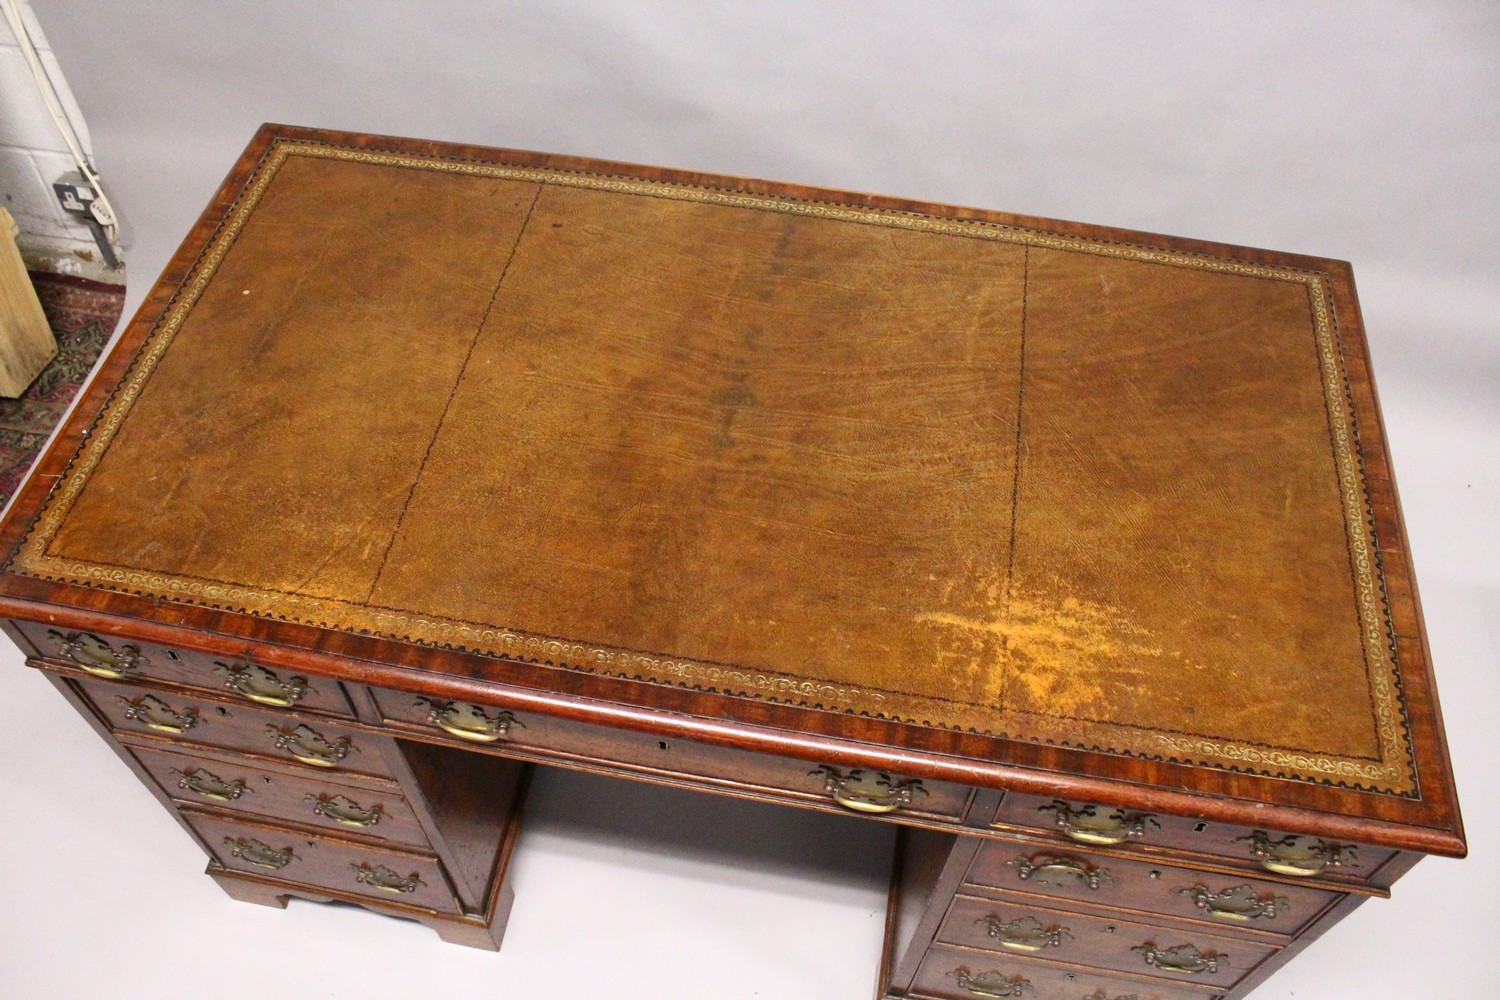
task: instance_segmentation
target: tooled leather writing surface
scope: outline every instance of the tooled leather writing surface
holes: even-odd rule
[[[1339,367],[1317,275],[1016,232],[1003,234],[873,212],[809,213],[790,202],[543,171],[474,168],[280,145],[180,304],[162,326],[11,569],[235,607],[297,621],[516,656],[539,650],[557,664],[1035,740],[1221,764],[1250,760],[1303,780],[1341,779],[1404,794],[1413,787],[1389,662],[1379,640]]]
[[[1242,737],[1332,755],[1379,758],[1372,716],[1346,707],[1366,702],[1368,683],[1350,584],[1348,545],[1342,520],[1306,294],[1289,283],[1044,250],[1032,253],[1027,321],[1026,390],[1015,553],[1005,631],[1015,634],[1002,700],[1021,711],[1108,719],[1127,691],[1133,720],[1154,730]]]
[[[924,687],[917,664],[934,660],[934,643],[902,609],[939,601],[951,568],[983,551],[1003,558],[1009,530],[1008,492],[1013,460],[1022,250],[914,234],[898,242],[867,226],[546,187],[431,455],[372,601],[385,606],[417,607],[435,587],[447,589],[454,618],[524,623],[533,631],[574,636],[569,620],[584,620],[616,644],[720,662],[791,665],[811,677],[885,688]],[[526,428],[498,449],[491,448],[496,427]]]
[[[203,579],[251,583],[278,591],[347,597],[367,590],[471,340],[489,302],[493,278],[474,269],[507,254],[524,217],[530,185],[487,184],[430,172],[399,172],[338,162],[293,158],[285,164],[167,352],[53,546],[118,566],[146,568]]]

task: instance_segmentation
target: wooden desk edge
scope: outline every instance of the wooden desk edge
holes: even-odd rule
[[[600,725],[843,766],[861,766],[974,786],[1088,801],[1134,809],[1188,815],[1233,824],[1356,841],[1370,845],[1461,858],[1468,852],[1461,825],[1448,829],[1391,822],[1087,776],[1043,771],[995,760],[982,760],[796,733],[719,718],[704,717],[442,673],[427,672],[315,650],[119,618],[102,613],[40,604],[3,593],[8,578],[0,575],[0,615],[59,627],[89,630],[224,655],[245,656],[272,667],[303,669],[350,683],[372,685],[443,698],[480,701]],[[26,639],[7,627],[12,640],[29,649]]]

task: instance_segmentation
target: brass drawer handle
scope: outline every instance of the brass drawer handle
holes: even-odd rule
[[[196,709],[190,706],[179,712],[174,710],[155,696],[145,695],[133,699],[117,696],[118,700],[125,706],[123,714],[127,720],[138,722],[153,730],[180,735],[195,727],[201,720]]]
[[[238,779],[226,782],[205,769],[198,768],[185,772],[174,768],[171,772],[179,776],[178,788],[188,790],[201,797],[217,801],[234,801],[250,789],[243,780]]]
[[[1146,964],[1163,972],[1186,975],[1215,974],[1219,971],[1221,964],[1228,965],[1228,956],[1212,951],[1201,951],[1192,944],[1182,944],[1166,949],[1158,949],[1153,942],[1147,942],[1134,947],[1130,951],[1140,953]]]
[[[216,661],[213,668],[215,673],[225,680],[225,687],[257,703],[278,707],[290,707],[313,690],[305,677],[293,676],[284,681],[273,671],[255,664],[232,664]]]
[[[1356,848],[1352,845],[1333,843],[1317,838],[1289,835],[1273,840],[1270,834],[1257,830],[1236,840],[1250,843],[1250,853],[1260,860],[1262,867],[1274,873],[1307,878],[1318,874],[1328,867],[1339,867],[1355,860]]]
[[[1053,813],[1055,823],[1069,838],[1082,843],[1097,845],[1113,845],[1144,837],[1148,828],[1160,828],[1160,823],[1153,814],[1126,812],[1120,809],[1104,811],[1104,807],[1090,804],[1075,808],[1062,800],[1055,800],[1051,804],[1039,807],[1037,811]]]
[[[417,701],[417,707],[427,709],[427,722],[458,738],[474,742],[493,742],[507,736],[512,727],[526,728],[510,711],[495,710],[493,714],[487,713],[483,707],[468,703],[419,697]]]
[[[299,724],[293,730],[268,724],[267,733],[272,736],[275,747],[286,751],[297,760],[309,765],[329,768],[336,767],[352,751],[359,751],[346,736],[331,742],[305,724]]]
[[[1064,939],[1073,937],[1067,928],[1059,925],[1045,926],[1029,915],[1012,921],[1003,921],[996,915],[988,915],[975,922],[985,926],[988,936],[996,939],[1004,947],[1020,951],[1035,952],[1045,947],[1060,947]]]
[[[412,872],[409,876],[403,877],[393,870],[383,865],[371,865],[367,863],[351,863],[350,867],[356,872],[355,878],[358,883],[369,885],[373,888],[394,894],[402,894],[414,892],[424,884],[417,872]]]
[[[1105,883],[1112,879],[1108,869],[1092,865],[1085,861],[1063,855],[1042,853],[1029,856],[1019,856],[1005,864],[1014,868],[1018,877],[1023,880],[1035,880],[1042,885],[1081,885],[1096,891]]]
[[[126,644],[115,650],[108,642],[93,634],[82,632],[63,633],[50,629],[48,634],[58,641],[60,655],[89,674],[103,678],[116,679],[139,669],[146,660],[136,645]]]
[[[1018,997],[1022,996],[1025,990],[1034,989],[1030,981],[1024,977],[1019,975],[1007,977],[1003,973],[993,970],[974,974],[966,967],[960,966],[948,974],[955,978],[959,987],[976,996],[995,998]]]
[[[279,870],[288,866],[292,861],[300,859],[290,846],[280,850],[274,849],[262,842],[253,838],[237,838],[225,837],[225,843],[231,847],[232,855],[253,866],[270,870]]]
[[[844,771],[825,764],[810,772],[809,777],[823,778],[825,789],[839,805],[854,811],[870,814],[890,813],[910,805],[917,794],[928,795],[920,780],[895,778],[885,772],[856,768]]]
[[[326,817],[342,825],[365,828],[378,825],[383,815],[383,807],[378,803],[367,809],[342,794],[332,796],[308,793],[303,800],[311,804],[314,814]]]
[[[1179,890],[1179,894],[1190,896],[1196,906],[1215,918],[1235,922],[1247,922],[1257,919],[1272,919],[1289,911],[1290,907],[1288,898],[1267,894],[1262,896],[1249,884],[1224,889],[1219,893],[1212,893],[1206,885],[1196,884]]]

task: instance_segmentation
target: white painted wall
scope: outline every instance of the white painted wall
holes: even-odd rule
[[[69,257],[81,253],[93,259],[98,253],[91,232],[83,222],[61,210],[51,184],[76,166],[60,131],[47,110],[19,42],[7,18],[0,16],[0,201],[16,220],[22,232],[17,242],[28,257],[39,255]],[[65,115],[72,123],[86,156],[93,157],[91,140],[81,112],[63,76],[60,65],[28,0],[5,0],[20,9],[27,31],[58,94]]]

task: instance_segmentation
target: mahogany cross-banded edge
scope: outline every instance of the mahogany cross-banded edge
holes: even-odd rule
[[[489,697],[510,695],[563,713],[611,717],[636,728],[659,726],[708,740],[902,767],[913,773],[944,774],[974,783],[1077,792],[1089,788],[1093,798],[1136,805],[1143,795],[1162,801],[1185,797],[1160,789],[1177,787],[1229,798],[1193,803],[1198,811],[1222,810],[1226,819],[1253,801],[1426,829],[1385,831],[1384,836],[1433,850],[1458,851],[1458,824],[1415,602],[1347,266],[1334,262],[941,206],[557,157],[269,127],[260,134],[163,277],[4,528],[6,550],[14,548],[105,402],[105,396],[164,316],[170,316],[174,297],[202,275],[201,257],[232,221],[240,200],[277,149],[320,150],[323,156],[409,157],[456,165],[475,164],[680,187],[753,199],[792,200],[805,207],[841,206],[851,212],[905,213],[902,218],[1003,227],[1029,247],[1060,239],[1234,263],[1245,268],[1304,273],[1325,293],[1355,434],[1351,440],[1369,490],[1373,540],[1378,544],[1415,771],[1402,796],[1375,795],[1328,783],[1272,781],[1250,772],[1266,768],[1234,759],[1211,761],[1213,769],[1145,758],[1140,747],[1123,746],[1136,757],[979,735],[970,717],[946,729],[686,689],[518,662],[528,651],[517,648],[514,660],[420,647],[350,633],[385,631],[364,622],[339,622],[324,613],[303,620],[349,627],[346,632],[21,576],[12,569],[0,583],[12,614],[35,619],[46,604],[47,617],[191,645],[218,644],[243,650],[253,641],[262,660],[320,662],[323,671],[359,673],[404,687],[481,693],[466,677],[484,678]],[[1033,283],[1034,259],[1017,270],[1030,289],[1024,314],[1045,323],[1049,302]],[[1123,742],[1069,720],[1086,743],[1107,749]],[[1288,814],[1288,830],[1340,824],[1338,819]],[[1004,464],[1022,471],[997,483],[1004,490],[1019,489],[1027,467],[1017,453]],[[942,624],[974,625],[974,617],[940,609],[932,616]],[[274,616],[287,609],[258,607],[235,596],[224,604]],[[451,636],[415,634],[435,645],[462,644]],[[922,723],[938,712],[890,712]],[[120,588],[150,591],[153,582],[137,580]],[[1372,758],[1392,756],[1388,747],[1363,751]],[[1347,757],[1362,756],[1351,731]],[[1160,787],[1142,790],[1115,783],[1120,780]],[[1381,843],[1379,829],[1361,839]],[[1067,291],[1067,274],[1055,286]],[[1160,758],[1179,755],[1169,746]]]

